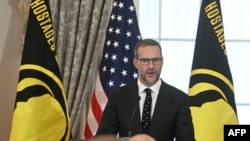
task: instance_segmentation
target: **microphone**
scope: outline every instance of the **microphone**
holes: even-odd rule
[[[132,123],[136,110],[139,103],[141,97],[139,96],[138,95],[137,101],[132,113],[130,120],[129,126],[128,137],[131,137],[131,131]]]

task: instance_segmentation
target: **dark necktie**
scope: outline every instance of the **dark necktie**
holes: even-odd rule
[[[143,108],[142,121],[142,125],[143,133],[144,133],[148,134],[151,121],[151,104],[152,100],[151,95],[151,89],[147,88],[145,89],[146,95],[146,96]]]

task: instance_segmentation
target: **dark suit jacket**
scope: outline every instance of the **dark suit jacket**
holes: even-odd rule
[[[149,135],[156,139],[158,141],[173,141],[174,137],[177,141],[194,141],[194,130],[192,121],[191,114],[189,107],[189,100],[187,94],[169,85],[162,81],[162,84],[160,88],[158,97],[156,103],[149,131]],[[137,80],[125,86],[114,90],[109,94],[108,102],[105,108],[103,115],[102,120],[96,135],[106,134],[110,134],[119,135],[119,137],[127,137],[128,135],[129,128],[131,128],[131,136],[142,133],[141,120],[140,118],[139,105],[137,107],[136,112],[133,119],[131,121],[131,116],[135,106],[138,100],[138,91]]]

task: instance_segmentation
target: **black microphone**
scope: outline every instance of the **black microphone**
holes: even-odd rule
[[[131,131],[132,123],[136,110],[139,103],[141,97],[139,96],[138,95],[137,101],[132,113],[130,120],[129,127],[128,136],[131,137]]]

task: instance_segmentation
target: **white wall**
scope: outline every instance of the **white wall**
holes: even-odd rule
[[[11,126],[12,116],[12,112],[14,108],[14,103],[16,94],[16,90],[18,78],[18,69],[20,64],[21,50],[22,52],[21,41],[21,35],[23,28],[23,21],[22,16],[19,10],[15,0],[0,0],[0,32],[1,30],[0,39],[0,141],[9,141],[9,135]]]

